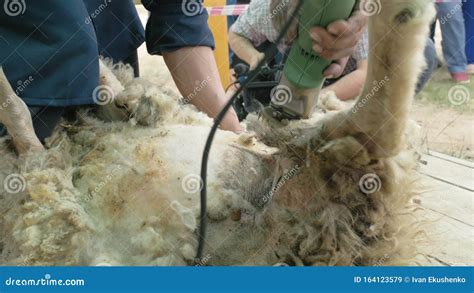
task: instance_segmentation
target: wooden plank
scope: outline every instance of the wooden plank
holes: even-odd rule
[[[455,163],[436,157],[429,155],[423,155],[422,160],[426,162],[426,165],[422,165],[420,168],[421,173],[438,180],[464,189],[468,191],[474,192],[474,169],[466,166]]]
[[[426,235],[422,242],[418,246],[422,255],[417,258],[417,263],[421,265],[441,266],[474,265],[474,200],[473,193],[462,188],[425,176],[422,180],[422,184],[425,191],[416,198],[416,202],[424,209],[415,214],[423,224]]]
[[[450,156],[438,152],[432,151],[428,151],[428,155],[450,162],[464,166],[470,168],[474,168],[474,163],[466,160],[464,160]]]
[[[465,224],[473,228],[474,228],[474,193],[441,181],[424,176],[422,179],[421,185],[424,192],[417,197],[417,202],[423,207]]]
[[[474,229],[471,227],[428,209],[417,213],[420,221],[424,221],[425,236],[418,246],[419,251],[425,258],[418,257],[417,259],[419,264],[424,265],[449,266],[474,266]]]

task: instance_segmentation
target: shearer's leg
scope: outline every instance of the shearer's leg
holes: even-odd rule
[[[79,107],[74,106],[66,107],[49,107],[28,107],[32,117],[34,130],[39,140],[44,143],[46,138],[50,137],[58,124],[63,118],[68,118],[75,117],[74,115],[78,108]]]
[[[456,75],[466,75],[467,60],[465,52],[465,33],[464,20],[461,1],[450,1],[452,2],[441,3],[437,3],[438,14],[442,35],[442,44],[443,54],[447,63],[449,72],[452,74],[455,81],[464,81],[467,77],[457,77]]]

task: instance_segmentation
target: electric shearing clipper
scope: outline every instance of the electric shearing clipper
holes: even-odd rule
[[[317,26],[322,27],[326,27],[331,23],[338,20],[347,19],[350,17],[356,5],[357,0],[302,0],[304,2],[300,11],[298,37],[295,41],[290,52],[284,67],[284,73],[281,79],[279,88],[274,93],[274,95],[282,94],[287,96],[283,100],[277,96],[272,96],[272,101],[269,108],[266,109],[267,114],[278,120],[289,119],[305,119],[309,117],[313,111],[315,106],[325,79],[323,72],[330,65],[332,61],[323,59],[312,49],[313,45],[313,41],[310,36],[310,28]]]

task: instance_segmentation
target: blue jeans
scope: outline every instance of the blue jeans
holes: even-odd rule
[[[443,54],[450,72],[453,73],[466,72],[467,60],[465,52],[465,31],[464,20],[461,3],[450,2],[448,3],[437,3],[438,19],[440,23],[443,38],[442,42]]]
[[[474,1],[470,0],[472,1],[468,1],[464,2],[463,7],[464,18],[465,22],[466,34],[466,54],[468,61],[469,64],[474,64]]]

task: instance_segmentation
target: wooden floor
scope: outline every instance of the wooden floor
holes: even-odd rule
[[[458,159],[434,152],[430,152],[422,158],[424,164],[420,171],[423,175],[424,193],[417,198],[416,202],[424,208],[418,215],[422,220],[428,220],[431,224],[426,230],[427,234],[421,246],[421,251],[424,256],[419,256],[419,263],[423,265],[442,266],[457,266],[474,265],[474,163]]]

